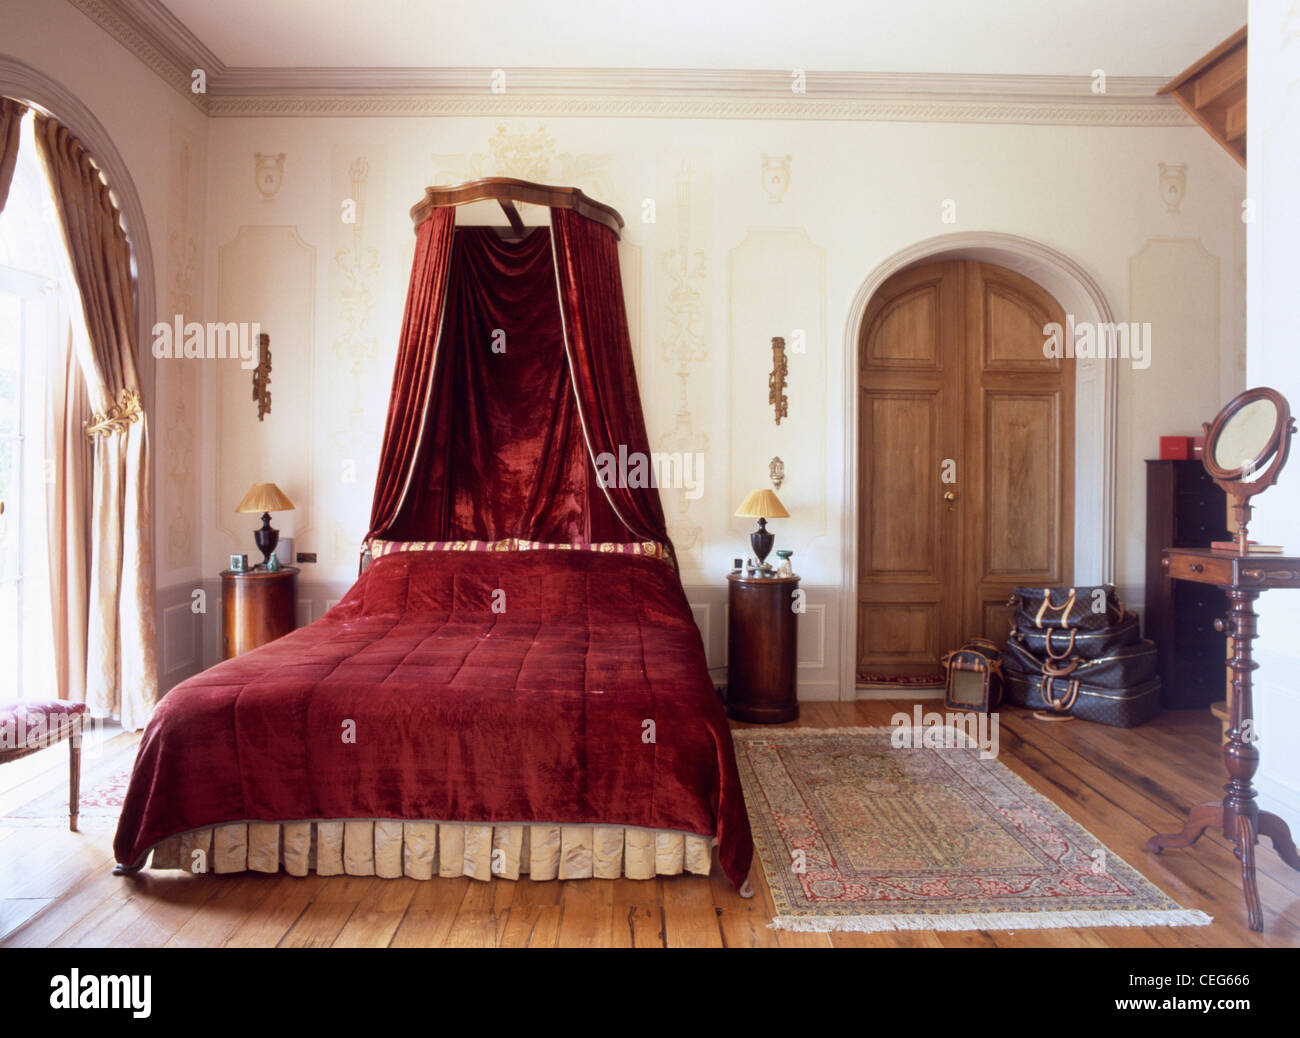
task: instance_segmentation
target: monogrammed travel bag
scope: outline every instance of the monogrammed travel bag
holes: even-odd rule
[[[1160,680],[1156,678],[1141,685],[1118,690],[1086,685],[1076,679],[1008,672],[1005,676],[1005,690],[1008,703],[1038,711],[1041,717],[1072,717],[1118,727],[1134,727],[1147,721],[1160,710]]]
[[[1076,628],[1063,629],[1055,626],[1036,627],[1032,625],[1012,628],[1011,638],[1019,643],[1034,656],[1041,659],[1066,658],[1076,655],[1089,660],[1109,656],[1142,642],[1137,614],[1128,612],[1122,620],[1109,626],[1091,630]]]
[[[1157,677],[1159,672],[1157,647],[1153,641],[1141,640],[1133,644],[1114,646],[1104,655],[1088,659],[1078,650],[1054,658],[1033,652],[1018,636],[1020,632],[1013,632],[1003,652],[1003,672],[1076,679],[1087,685],[1114,690],[1142,685]]]
[[[1043,630],[1048,629],[1091,631],[1109,627],[1122,621],[1125,613],[1112,585],[1045,588],[1015,587],[1012,601],[1017,607],[1012,621],[1014,628]]]

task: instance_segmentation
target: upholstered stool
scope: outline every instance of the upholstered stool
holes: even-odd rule
[[[0,704],[0,764],[21,758],[65,740],[69,740],[69,829],[76,832],[78,814],[82,732],[86,708],[84,703],[57,701],[19,701]]]

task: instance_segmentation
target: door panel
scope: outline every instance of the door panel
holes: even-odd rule
[[[939,280],[929,280],[899,295],[884,308],[875,323],[866,345],[866,360],[874,367],[889,367],[902,370],[915,369],[937,370],[941,366],[939,320],[941,305]]]
[[[945,531],[946,514],[938,475],[944,458],[952,458],[960,437],[962,313],[960,263],[933,263],[912,268],[897,275],[867,309],[861,341],[859,425],[860,492],[864,507],[859,514],[859,670],[864,673],[927,674],[955,635],[959,617],[946,607],[957,562],[957,545]]]
[[[1050,294],[1023,275],[989,264],[973,262],[964,265],[967,344],[972,373],[964,400],[966,472],[972,479],[963,496],[974,506],[963,513],[963,637],[982,636],[1002,644],[1010,624],[1005,602],[1016,585],[1051,586],[1070,584],[1073,578],[1073,429],[1074,361],[1044,356],[1044,326],[1051,321],[1064,326],[1065,312]]]
[[[972,635],[1004,641],[1011,612],[1005,602],[1015,584],[1069,584],[1072,575],[1073,503],[1073,363],[1043,356],[1044,324],[1065,321],[1061,307],[1039,286],[1015,272],[978,262],[939,262],[912,267],[890,279],[869,304],[859,339],[859,673],[904,675],[936,672],[942,654]]]
[[[915,392],[894,394],[880,393],[869,398],[869,412],[863,425],[863,444],[874,497],[882,501],[910,501],[919,503],[918,514],[906,509],[883,509],[875,515],[868,529],[866,571],[873,578],[936,578],[943,560],[936,554],[940,536],[937,520],[938,492],[930,470],[938,447],[934,440],[938,425],[938,393]]]
[[[986,462],[984,476],[988,502],[984,521],[986,571],[984,575],[991,579],[1032,573],[1050,576],[1058,571],[1059,516],[1055,492],[1057,460],[1054,437],[1042,434],[1056,427],[1056,401],[1054,396],[994,392],[984,394]]]

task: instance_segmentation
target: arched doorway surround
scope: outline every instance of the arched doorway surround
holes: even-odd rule
[[[1113,323],[1113,313],[1098,284],[1085,269],[1064,253],[1029,238],[997,232],[979,231],[947,234],[921,241],[894,253],[873,270],[855,293],[845,325],[845,430],[841,534],[844,564],[841,618],[840,699],[855,699],[856,677],[858,542],[857,538],[858,494],[859,378],[859,339],[862,321],[871,298],[892,275],[920,261],[942,258],[984,261],[1006,267],[1029,278],[1051,293],[1077,322]],[[1116,363],[1093,359],[1076,359],[1074,580],[1081,584],[1106,582],[1114,579],[1115,531],[1115,428],[1118,369]]]

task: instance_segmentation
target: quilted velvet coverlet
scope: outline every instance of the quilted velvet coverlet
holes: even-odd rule
[[[678,578],[664,561],[638,556],[581,552],[433,552],[402,552],[377,559],[342,600],[320,620],[262,648],[204,671],[171,690],[158,705],[141,743],[115,840],[115,858],[124,865],[141,865],[152,846],[172,835],[225,822],[360,819],[627,825],[716,836],[724,874],[739,888],[745,881],[754,851],[730,734],[708,674],[703,648]]]

